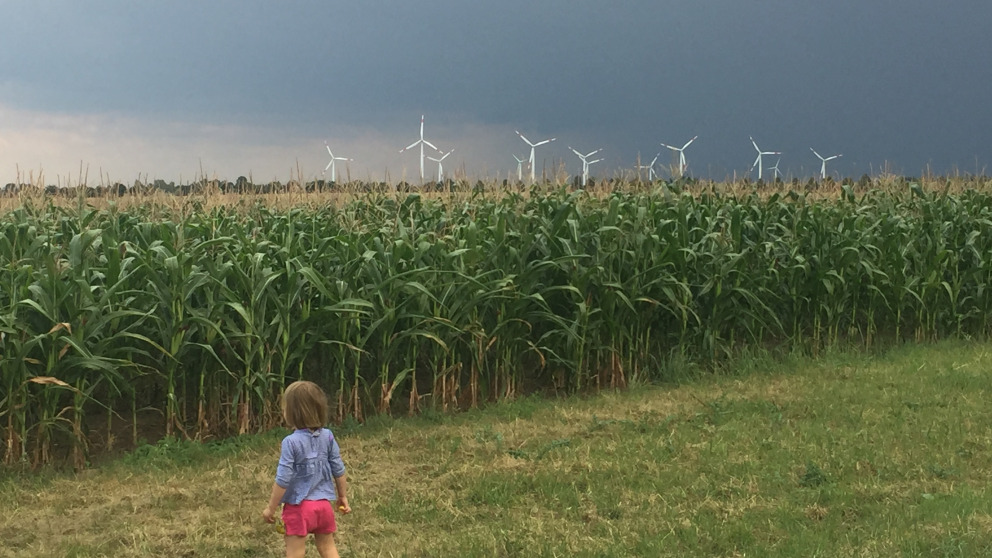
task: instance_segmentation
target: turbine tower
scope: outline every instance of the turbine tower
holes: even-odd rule
[[[584,155],[579,152],[570,146],[569,149],[573,151],[582,161],[583,165],[582,176],[582,185],[585,186],[588,179],[589,166],[597,162],[599,162],[603,159],[597,159],[589,162],[587,158],[602,150],[599,149]]]
[[[638,170],[646,169],[650,172],[648,174],[649,182],[653,182],[656,175],[655,171],[654,171],[657,160],[660,156],[660,151],[652,160],[649,165],[638,165]]]
[[[421,184],[424,180],[424,145],[428,145],[436,151],[441,151],[428,141],[424,139],[424,116],[422,114],[420,126],[420,139],[403,149],[399,151],[401,153],[414,147],[420,144],[420,172]]]
[[[531,183],[535,183],[535,147],[546,144],[555,141],[557,138],[552,138],[540,141],[536,143],[532,143],[524,136],[520,132],[515,130],[516,134],[531,147],[530,151],[529,162],[531,170]]]
[[[322,173],[324,175],[329,168],[331,172],[331,182],[336,182],[336,172],[335,163],[337,160],[348,161],[354,161],[354,159],[343,157],[335,157],[326,141],[325,146],[327,151],[331,158],[329,162]]]
[[[752,165],[751,169],[752,171],[756,165],[758,168],[758,180],[762,180],[762,159],[763,155],[781,155],[781,152],[770,151],[768,152],[762,152],[756,143],[752,136],[750,139],[755,148],[757,152],[757,157],[755,161]]]
[[[774,166],[768,167],[770,168],[768,169],[773,171],[773,180],[782,176],[782,174],[779,169],[780,157],[776,162]]]
[[[522,182],[522,166],[526,159],[517,156],[513,154],[514,159],[516,160],[518,164],[517,168],[518,172],[518,182]]]
[[[810,148],[813,153],[821,160],[821,180],[826,179],[826,162],[843,156],[839,154],[824,158],[821,155],[811,148]]]
[[[454,151],[454,148],[446,153],[443,153],[440,158],[426,157],[430,160],[438,163],[438,182],[443,182],[443,170],[442,161]]]
[[[684,153],[685,149],[699,137],[695,136],[687,142],[680,148],[669,145],[662,143],[661,145],[679,153],[679,172],[681,178],[683,176],[687,167],[686,160]]]

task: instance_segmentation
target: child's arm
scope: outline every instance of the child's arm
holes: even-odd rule
[[[267,506],[262,512],[263,518],[267,523],[273,523],[275,513],[286,491],[286,487],[280,487],[277,483],[273,483],[269,502]]]
[[[288,435],[281,443],[280,459],[277,468],[276,477],[272,486],[270,498],[269,502],[262,514],[265,521],[269,523],[273,523],[275,513],[279,506],[293,478],[294,472],[293,467],[294,459],[292,447]]]
[[[340,450],[338,444],[331,433],[330,443],[329,460],[335,485],[338,509],[345,514],[352,512],[348,502],[347,491],[347,482],[345,477],[346,471],[344,464],[340,456]]]
[[[352,511],[348,502],[347,491],[347,482],[345,476],[334,477],[334,481],[337,495],[337,503],[339,511],[344,514],[348,514]]]

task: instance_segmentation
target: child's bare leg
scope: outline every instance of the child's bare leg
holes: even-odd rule
[[[306,542],[306,536],[297,536],[285,535],[286,553],[286,558],[302,558],[305,556]]]
[[[323,558],[339,558],[339,554],[337,550],[333,534],[327,533],[329,534],[314,534],[315,542],[319,555]]]

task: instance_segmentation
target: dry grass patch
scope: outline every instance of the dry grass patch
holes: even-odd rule
[[[415,420],[375,419],[365,426],[337,428],[352,484],[353,515],[341,519],[340,547],[344,556],[976,556],[992,550],[992,500],[985,485],[992,472],[992,451],[985,400],[992,391],[987,345],[955,343],[896,351],[887,356],[835,355],[817,363],[792,362],[751,376],[702,378],[677,387],[645,387],[593,397],[548,401],[532,398],[451,416],[431,414]],[[130,459],[81,476],[0,482],[0,504],[15,511],[0,518],[1,556],[278,556],[282,545],[273,530],[258,519],[272,477],[282,433],[276,432],[181,460],[168,452],[194,451],[181,444],[140,459]]]

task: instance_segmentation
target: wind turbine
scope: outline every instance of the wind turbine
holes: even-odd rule
[[[773,154],[777,155],[781,155],[781,152],[762,152],[756,143],[752,136],[750,139],[755,148],[757,152],[757,157],[751,168],[752,170],[756,164],[758,168],[758,180],[762,180],[762,155],[769,155]]]
[[[684,153],[685,149],[699,137],[695,136],[687,142],[680,148],[669,145],[662,143],[660,144],[663,146],[679,153],[679,169],[680,177],[683,176],[687,167],[686,160]]]
[[[839,154],[824,158],[821,155],[811,148],[810,148],[813,153],[821,160],[821,180],[826,179],[826,162],[840,157],[843,155]]]
[[[524,136],[520,132],[515,130],[516,134],[531,147],[529,161],[531,169],[531,183],[535,183],[535,147],[555,141],[557,138],[552,138],[540,141],[536,143],[532,143]]]
[[[423,184],[424,176],[424,145],[426,144],[435,150],[440,152],[440,150],[432,144],[424,139],[424,135],[423,131],[424,127],[424,116],[422,114],[420,126],[420,139],[403,149],[399,151],[401,153],[414,147],[420,144],[420,175],[421,181]]]
[[[773,174],[773,179],[781,177],[782,175],[779,169],[780,158],[779,158],[774,166],[770,167],[769,168],[769,169],[774,171]]]
[[[518,181],[522,183],[522,168],[523,162],[527,160],[526,159],[518,157],[514,154],[513,155],[514,159],[518,162]]]
[[[657,160],[660,156],[660,151],[652,160],[650,164],[646,166],[642,165],[638,165],[638,170],[645,169],[649,169],[649,182],[653,182],[654,178],[656,174],[654,170]]]
[[[569,149],[573,151],[582,161],[583,165],[582,177],[582,185],[585,186],[587,182],[589,166],[597,162],[599,162],[603,159],[597,159],[589,162],[587,158],[602,150],[599,149],[584,155],[579,152],[570,146],[569,145]]]
[[[438,163],[438,182],[443,181],[443,170],[442,161],[454,151],[454,148],[446,153],[443,153],[440,158],[426,157],[430,160]]]
[[[354,159],[343,157],[335,157],[326,141],[325,146],[327,151],[331,158],[329,162],[322,173],[323,175],[329,168],[331,171],[331,182],[336,182],[336,175],[335,162],[336,160],[349,161],[354,161]]]

